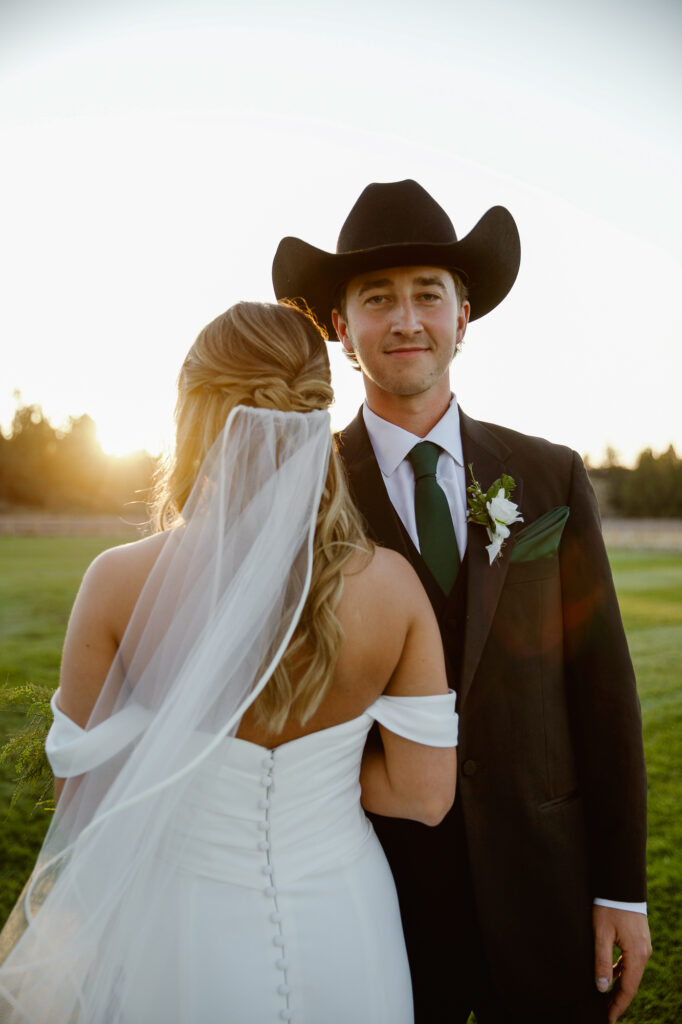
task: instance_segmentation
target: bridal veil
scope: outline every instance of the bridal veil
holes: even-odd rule
[[[328,412],[292,413],[236,406],[202,466],[179,525],[170,530],[138,602],[85,731],[77,727],[57,769],[67,781],[23,901],[28,925],[0,969],[0,1020],[18,1024],[64,1024],[115,1021],[128,981],[125,966],[144,960],[144,950],[162,938],[154,933],[155,907],[163,905],[172,882],[178,844],[191,832],[183,806],[183,830],[173,829],[179,806],[197,772],[222,761],[221,747],[236,731],[242,714],[267,683],[294,632],[310,586],[315,522],[327,471],[331,440]]]

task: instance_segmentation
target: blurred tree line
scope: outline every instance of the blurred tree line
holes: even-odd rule
[[[658,456],[654,455],[651,449],[644,450],[639,456],[636,466],[632,469],[620,466],[612,449],[608,451],[605,465],[597,468],[587,467],[598,497],[602,513],[627,517],[660,518],[671,518],[682,517],[682,462],[671,445],[667,450]]]
[[[40,405],[24,405],[16,410],[8,436],[0,435],[0,508],[23,507],[93,513],[122,513],[131,502],[145,502],[149,497],[157,461],[145,451],[122,457],[105,455],[96,439],[96,425],[88,415],[70,419],[68,426],[62,430],[55,429],[45,417]]]
[[[120,457],[105,455],[97,443],[95,423],[88,415],[72,418],[65,430],[54,429],[38,404],[17,407],[8,437],[0,433],[0,508],[22,507],[121,514],[133,502],[147,502],[158,461],[144,451]],[[682,517],[682,462],[671,445],[667,451],[656,457],[649,448],[642,452],[634,469],[619,466],[614,450],[608,450],[605,466],[587,467],[604,514],[632,517],[661,518]]]

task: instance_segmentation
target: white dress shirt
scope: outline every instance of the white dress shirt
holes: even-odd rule
[[[467,540],[466,510],[467,506],[466,477],[457,400],[454,394],[447,411],[427,435],[422,438],[376,415],[365,402],[363,409],[363,418],[390,500],[417,549],[420,550],[415,513],[415,486],[413,469],[406,456],[415,445],[426,440],[439,445],[442,449],[438,460],[436,478],[447,498],[451,513],[461,560],[465,556]],[[647,904],[595,899],[593,904],[647,914]]]
[[[464,557],[467,541],[466,506],[466,480],[457,401],[453,394],[450,405],[444,415],[427,435],[422,438],[378,416],[364,403],[363,417],[390,500],[416,547],[420,550],[415,513],[415,488],[414,473],[407,456],[414,446],[422,441],[430,441],[441,447],[436,474],[437,481],[445,493],[451,512],[460,558]]]

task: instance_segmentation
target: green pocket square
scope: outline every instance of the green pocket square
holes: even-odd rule
[[[569,515],[570,509],[566,506],[560,506],[549,511],[527,526],[521,529],[516,535],[513,549],[510,558],[510,563],[532,561],[552,557],[558,549],[564,527]]]

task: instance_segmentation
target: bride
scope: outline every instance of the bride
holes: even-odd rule
[[[240,303],[203,328],[182,366],[179,382],[176,448],[160,489],[159,533],[101,554],[85,574],[70,620],[46,750],[56,777],[58,807],[22,902],[26,926],[0,970],[0,1020],[20,1024],[157,1024],[265,1024],[282,1020],[313,1024],[408,1024],[412,1019],[411,989],[395,890],[388,866],[363,810],[437,824],[454,798],[456,726],[454,695],[448,693],[438,626],[414,571],[398,554],[372,546],[350,501],[331,441],[328,408],[333,398],[325,346],[312,319],[288,305]]]

